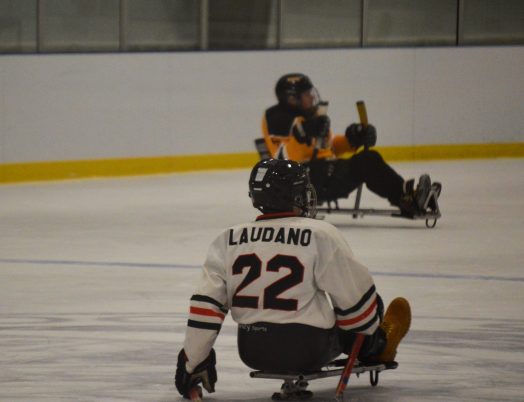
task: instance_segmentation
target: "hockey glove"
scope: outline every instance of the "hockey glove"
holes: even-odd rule
[[[200,383],[202,383],[203,387],[210,393],[216,392],[214,386],[217,381],[216,362],[216,356],[213,348],[208,356],[208,357],[197,366],[192,373],[188,373],[186,369],[186,363],[188,359],[183,348],[178,355],[177,368],[175,376],[175,385],[180,394],[185,398],[189,399],[189,391],[194,387]]]
[[[353,123],[347,127],[345,134],[346,137],[351,146],[358,148],[361,146],[367,147],[371,147],[375,145],[377,140],[377,135],[375,127],[372,125],[363,126],[362,124]]]
[[[329,116],[323,115],[321,116],[309,118],[302,122],[295,125],[292,130],[293,135],[298,142],[310,146],[314,137],[321,141],[325,140],[329,137],[330,127],[330,121]]]
[[[315,119],[316,121],[316,126],[317,138],[321,139],[325,139],[329,137],[330,125],[330,118],[326,115],[321,115],[323,116],[319,116]]]
[[[317,137],[316,140],[317,140],[316,147],[319,148],[327,148],[329,143],[330,125],[330,118],[326,115],[320,115],[315,120]]]

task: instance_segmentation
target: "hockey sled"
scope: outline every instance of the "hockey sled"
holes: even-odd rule
[[[252,378],[275,379],[284,381],[279,392],[275,392],[272,396],[272,400],[304,400],[312,397],[313,393],[305,388],[310,384],[307,382],[317,379],[332,377],[340,377],[343,371],[347,359],[338,359],[331,363],[323,369],[316,372],[301,374],[280,374],[261,371],[254,371],[249,374]],[[378,385],[379,379],[379,373],[386,370],[396,369],[398,366],[398,362],[385,363],[369,364],[359,363],[354,366],[351,373],[360,376],[360,374],[369,372],[370,383],[373,387]]]
[[[360,208],[363,184],[360,185],[357,190],[354,208],[345,208],[339,207],[338,200],[331,200],[327,202],[327,207],[321,207],[317,208],[318,216],[321,220],[327,214],[341,214],[350,215],[354,218],[361,218],[365,216],[388,216],[416,220],[425,220],[426,227],[430,228],[434,228],[441,215],[438,203],[438,199],[442,187],[440,183],[434,182],[432,186],[424,205],[424,213],[415,215],[408,215],[403,213],[399,208],[379,209]],[[254,140],[255,146],[261,160],[263,160],[271,157],[263,138],[258,138]]]
[[[408,215],[402,212],[399,208],[377,209],[361,208],[360,205],[362,190],[362,185],[359,186],[357,190],[354,208],[343,208],[339,207],[338,200],[327,201],[327,207],[321,207],[317,208],[317,212],[322,216],[328,214],[341,214],[350,215],[354,218],[361,218],[365,216],[388,216],[416,220],[425,220],[426,228],[434,228],[438,220],[441,216],[438,200],[442,187],[439,182],[433,183],[427,198],[424,204],[424,212],[420,214]]]

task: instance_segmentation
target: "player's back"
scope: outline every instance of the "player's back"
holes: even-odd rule
[[[316,272],[325,262],[330,247],[336,247],[336,240],[330,234],[337,229],[325,222],[307,218],[295,217],[278,217],[283,214],[265,215],[265,217],[257,221],[232,227],[224,233],[226,243],[225,264],[227,279],[228,302],[234,320],[240,324],[249,324],[257,322],[288,323],[297,323],[306,324],[321,328],[330,328],[334,325],[335,317],[331,306],[325,293],[317,287]]]

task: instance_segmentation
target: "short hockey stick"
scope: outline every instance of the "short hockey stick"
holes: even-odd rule
[[[361,123],[363,127],[365,127],[369,124],[368,119],[366,106],[364,102],[364,101],[361,100],[356,102],[356,105]],[[360,202],[362,194],[363,185],[362,183],[358,186],[355,201],[355,208],[357,211],[360,207]],[[354,218],[356,218],[356,215],[354,215]]]
[[[361,100],[356,102],[356,104],[360,120],[360,122],[364,127],[368,125],[369,124],[368,119],[366,107],[365,102]]]
[[[189,396],[191,401],[194,402],[202,402],[202,396],[201,398],[202,393],[201,388],[198,386],[194,386],[196,387],[191,388],[189,392]]]
[[[358,355],[364,340],[364,334],[357,334],[352,348],[350,356],[348,356],[348,360],[341,375],[336,391],[335,400],[339,401],[345,390],[349,381],[350,376],[356,359]]]

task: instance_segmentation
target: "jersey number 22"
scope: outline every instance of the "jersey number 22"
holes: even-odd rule
[[[264,309],[269,309],[289,311],[297,311],[298,300],[294,299],[279,298],[278,296],[287,290],[299,284],[303,281],[304,267],[297,257],[293,256],[279,254],[269,260],[266,265],[266,272],[278,272],[282,269],[289,269],[290,273],[284,277],[273,282],[264,289],[263,301],[262,305]],[[238,257],[233,264],[232,271],[233,275],[240,275],[247,268],[248,272],[242,281],[235,290],[232,300],[232,307],[238,307],[259,309],[259,296],[239,295],[239,292],[255,281],[259,280],[262,273],[262,260],[255,254],[246,254]]]

